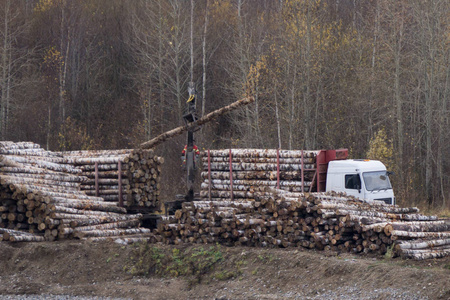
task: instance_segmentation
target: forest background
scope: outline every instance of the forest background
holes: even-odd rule
[[[258,148],[313,149],[348,148],[352,158],[378,158],[396,173],[392,178],[398,203],[405,205],[421,205],[429,208],[450,210],[450,117],[448,100],[450,92],[450,1],[444,0],[92,0],[0,0],[0,134],[2,140],[33,141],[50,150],[103,149],[132,148],[165,131],[181,125],[186,104],[188,83],[193,80],[198,90],[197,110],[200,116],[251,94],[256,98],[255,104],[225,116],[196,132],[196,144],[201,148]],[[180,165],[180,155],[185,143],[185,136],[158,146],[157,151],[166,157],[165,181],[170,188],[167,195],[183,192],[183,175]]]

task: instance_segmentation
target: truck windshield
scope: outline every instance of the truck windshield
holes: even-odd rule
[[[364,172],[363,174],[363,178],[365,183],[366,189],[369,191],[382,190],[392,189],[392,187],[388,176],[386,171],[377,171],[373,172]]]

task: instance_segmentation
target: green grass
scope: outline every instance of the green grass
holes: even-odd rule
[[[175,277],[184,276],[191,277],[192,283],[200,282],[204,275],[212,272],[216,264],[224,260],[224,258],[221,247],[218,245],[207,247],[198,247],[184,250],[176,248],[165,250],[149,244],[141,244],[135,248],[134,254],[130,259],[130,264],[124,269],[128,272],[133,275],[145,276],[156,275],[163,277]],[[220,278],[225,278],[232,275],[224,273],[217,276]]]

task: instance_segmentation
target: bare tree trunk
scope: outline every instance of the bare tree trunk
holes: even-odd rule
[[[295,113],[296,111],[295,106],[296,108],[295,101],[295,93],[297,70],[297,66],[295,62],[294,63],[294,67],[292,79],[291,94],[291,100],[289,130],[289,150],[293,150],[293,142],[294,136],[293,136],[295,129],[296,131],[295,124],[296,126],[295,119]]]
[[[438,158],[437,159],[438,169],[437,171],[440,179],[440,183],[442,198],[442,207],[443,209],[447,208],[446,194],[444,188],[444,167],[445,159],[444,161],[445,145],[445,134],[449,132],[446,129],[450,128],[449,127],[449,117],[447,111],[448,110],[447,105],[449,94],[450,86],[450,54],[447,58],[448,63],[447,64],[445,86],[442,98],[442,108],[440,111],[440,126],[441,126],[440,130],[439,139]],[[447,149],[449,148],[447,144]]]
[[[277,127],[277,128],[278,148],[280,149],[282,148],[281,137],[281,128],[279,112],[279,108],[277,95],[277,91],[276,88],[274,93],[275,103],[275,111]]]
[[[306,88],[304,96],[304,110],[303,108],[304,114],[303,122],[304,128],[304,148],[308,149],[312,148],[311,141],[310,122],[311,122],[310,118],[311,116],[310,112],[311,108],[310,109],[311,93],[311,74],[312,62],[311,58],[312,54],[312,31],[311,27],[312,23],[311,16],[311,5],[312,5],[310,0],[308,0],[307,9],[307,18],[306,22],[307,30],[307,35],[306,58]]]
[[[368,134],[369,140],[373,135],[373,119],[372,112],[374,92],[375,71],[375,67],[377,51],[378,42],[378,38],[380,23],[380,6],[378,0],[376,3],[376,8],[374,24],[373,45],[372,50],[371,69],[370,88],[369,103],[368,126]]]
[[[51,104],[52,106],[51,101],[48,105],[48,117],[47,128],[46,145],[46,150],[49,150],[50,147],[49,147],[51,135],[51,124],[52,126],[51,117],[51,110],[52,112]]]
[[[8,41],[9,31],[9,16],[10,0],[8,0],[5,5],[5,9],[3,34],[4,34],[2,54],[2,77],[0,78],[1,90],[1,100],[0,104],[1,108],[0,133],[3,140],[5,139],[6,129],[7,119],[6,121],[7,109],[7,102],[8,78],[9,76],[8,71],[10,62],[8,60],[8,54],[10,46]]]
[[[164,128],[164,121],[163,123],[164,118],[165,96],[164,98],[165,91],[165,87],[163,77],[163,47],[162,49],[163,43],[163,36],[162,25],[163,27],[162,21],[162,17],[160,17],[158,25],[158,75],[159,93],[159,97],[160,119],[160,131],[162,132]],[[162,16],[162,11],[161,0],[158,3],[158,11],[160,16]]]
[[[202,117],[205,113],[206,97],[206,82],[207,78],[206,69],[207,64],[206,61],[206,41],[208,25],[209,4],[209,0],[206,1],[205,13],[204,28],[202,46],[202,64],[203,68],[202,85],[202,104],[201,113]]]
[[[194,41],[193,34],[194,30],[193,26],[194,18],[194,0],[191,0],[190,22],[190,82],[194,82]]]
[[[400,79],[402,73],[401,66],[402,53],[403,43],[404,19],[404,6],[402,6],[401,11],[399,11],[400,16],[394,13],[393,19],[394,17],[395,30],[396,30],[395,34],[398,35],[397,40],[394,47],[395,51],[394,55],[395,67],[395,76],[394,83],[396,114],[395,122],[397,129],[397,162],[399,170],[403,170],[403,150],[404,142],[403,135],[404,137],[403,122],[403,104]],[[403,180],[403,172],[399,172],[399,181],[402,182]]]

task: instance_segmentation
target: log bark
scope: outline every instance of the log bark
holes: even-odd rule
[[[243,158],[277,158],[277,149],[231,149],[231,153],[232,157]],[[278,152],[280,158],[302,158],[302,150],[281,150],[281,148]],[[229,149],[225,149],[223,150],[210,150],[210,157],[229,157]],[[303,158],[315,158],[320,151],[303,151]],[[206,152],[203,152],[203,156],[207,156]]]
[[[75,236],[80,238],[93,237],[99,237],[116,236],[129,234],[150,233],[151,233],[151,230],[146,228],[133,228],[129,229],[119,229],[97,230],[93,230],[77,232],[76,231]]]
[[[409,249],[420,249],[433,248],[439,246],[450,245],[450,238],[446,238],[448,239],[440,239],[424,241],[400,241],[400,242],[396,244],[396,249],[400,251],[400,250]]]
[[[207,123],[211,121],[217,117],[243,106],[247,105],[255,101],[255,100],[252,96],[245,98],[210,113],[196,121],[194,125],[188,126],[181,126],[166,132],[156,137],[151,140],[141,144],[140,147],[142,149],[148,149],[153,148],[158,145],[173,137],[177,136],[187,131],[191,128],[196,126],[200,126]]]
[[[242,180],[257,180],[255,179],[264,180],[273,180],[277,178],[277,171],[241,171],[233,173],[233,179]],[[301,178],[301,171],[280,171],[280,180],[293,180],[295,179],[300,180]],[[211,171],[211,179],[228,180],[230,179],[229,172]],[[201,176],[204,180],[208,178],[208,172],[201,172]],[[313,176],[308,176],[308,173],[305,173],[305,180],[311,180]],[[207,169],[206,165],[203,169]]]
[[[397,238],[401,237],[414,238],[450,238],[450,232],[411,232],[407,231],[393,230],[391,233],[392,237],[397,237]]]

